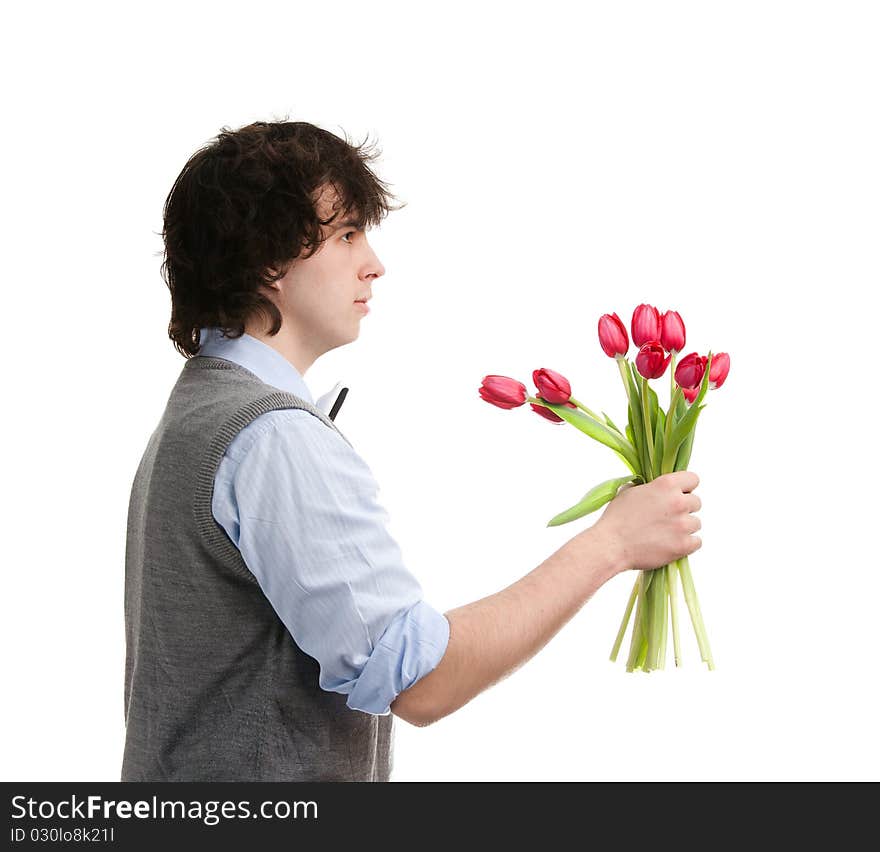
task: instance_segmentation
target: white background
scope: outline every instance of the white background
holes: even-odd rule
[[[718,670],[702,667],[686,620],[683,668],[633,675],[607,659],[634,575],[616,576],[525,666],[451,716],[421,730],[397,719],[394,780],[878,780],[877,611],[876,386],[880,203],[880,27],[873,3],[404,3],[335,1],[327,4],[250,3],[50,4],[7,12],[2,56],[4,273],[3,396],[2,780],[118,780],[123,740],[125,518],[132,475],[183,363],[166,335],[171,301],[160,275],[162,204],[188,156],[221,131],[257,120],[305,120],[382,149],[375,169],[406,205],[370,236],[386,268],[357,341],[320,359],[305,377],[315,397],[342,379],[351,389],[337,423],[374,470],[396,539],[431,604],[443,612],[498,591],[526,574],[598,515],[550,530],[545,523],[597,482],[626,472],[613,453],[567,426],[550,424],[526,408],[506,412],[481,401],[476,391],[486,373],[511,375],[530,387],[532,370],[546,366],[568,375],[576,398],[622,423],[626,409],[619,374],[596,342],[597,317],[615,310],[627,322],[640,301],[680,311],[688,327],[688,350],[730,352],[732,372],[701,415],[690,468],[699,474],[703,547],[691,561]]]

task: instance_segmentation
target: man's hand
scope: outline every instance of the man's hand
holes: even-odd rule
[[[690,471],[678,471],[663,475],[648,483],[636,486],[629,483],[622,487],[615,498],[610,501],[594,528],[608,539],[619,556],[619,570],[638,569],[652,570],[694,552],[702,546],[702,540],[693,534],[702,527],[700,520],[692,514],[701,508],[701,499],[692,493],[699,483],[698,475]]]

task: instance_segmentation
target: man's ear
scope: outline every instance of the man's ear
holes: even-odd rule
[[[271,289],[275,290],[279,290],[280,288],[278,280],[270,282],[264,280],[263,285]],[[280,271],[273,267],[266,267],[266,273],[274,276],[278,275]]]
[[[291,261],[284,262],[280,268],[272,266],[265,267],[265,272],[274,276],[279,276],[279,279],[288,273],[293,265],[294,261],[290,260]],[[273,282],[273,289],[280,289],[276,282]]]

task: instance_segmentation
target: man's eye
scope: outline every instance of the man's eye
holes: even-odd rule
[[[343,234],[343,239],[346,237],[352,236],[357,233],[354,231],[350,231]]]

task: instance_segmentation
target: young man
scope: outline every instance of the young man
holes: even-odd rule
[[[493,595],[442,614],[428,604],[388,530],[371,470],[313,398],[303,378],[317,357],[356,339],[382,267],[365,232],[390,211],[389,196],[362,149],[308,123],[258,123],[222,134],[190,159],[168,195],[165,209],[166,279],[173,299],[169,336],[187,359],[136,472],[128,513],[125,594],[126,652],[125,687],[126,736],[121,780],[225,781],[389,780],[393,754],[393,715],[421,727],[448,715],[523,664],[547,643],[604,582],[623,570],[654,568],[699,549],[697,476],[689,471],[668,474],[647,485],[622,490],[594,525],[575,536],[522,579]]]

